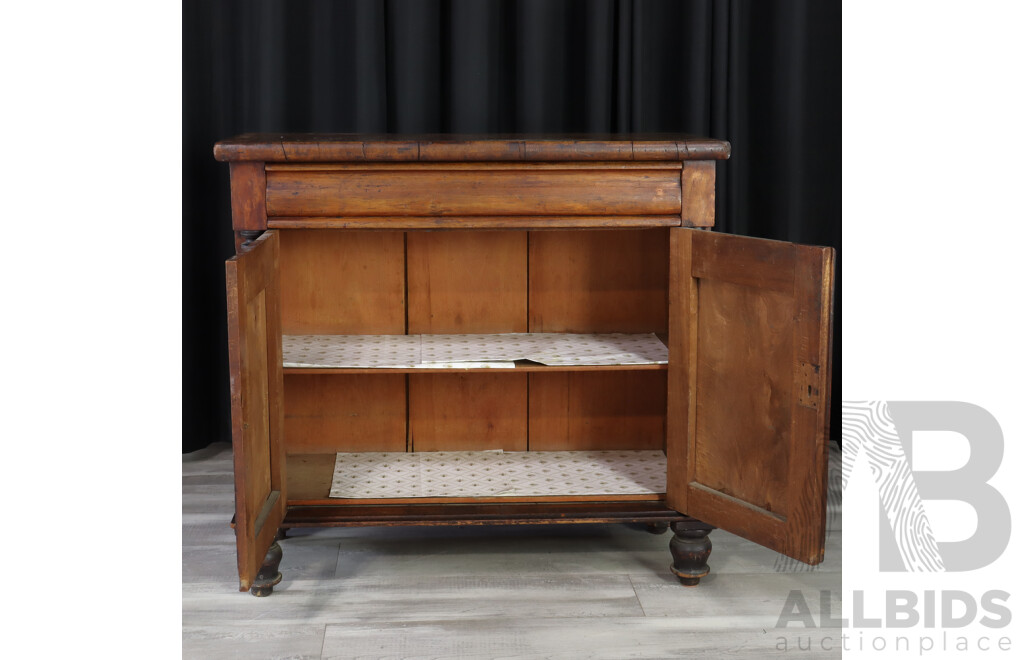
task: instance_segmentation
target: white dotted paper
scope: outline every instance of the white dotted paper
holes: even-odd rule
[[[284,335],[283,340],[284,367],[309,368],[510,368],[516,360],[527,360],[549,366],[588,366],[655,364],[668,364],[668,348],[653,334],[607,333],[603,334],[544,333],[509,333],[503,334],[431,335]]]
[[[661,450],[622,450],[506,452],[495,451],[418,452],[366,452],[337,454],[330,496],[336,498],[496,497],[655,494],[665,493],[667,462]]]

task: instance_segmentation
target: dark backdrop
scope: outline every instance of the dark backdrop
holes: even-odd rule
[[[721,231],[839,247],[841,235],[841,3],[834,0],[184,0],[183,15],[183,452],[230,439],[223,261],[233,254],[227,166],[212,159],[213,142],[243,132],[689,132],[731,141],[733,158],[718,165],[717,229]],[[840,366],[840,301],[837,281],[832,429],[838,430]]]

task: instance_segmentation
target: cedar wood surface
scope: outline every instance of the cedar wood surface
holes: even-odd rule
[[[824,433],[827,416],[828,338],[831,311],[832,249],[681,229],[673,231],[674,264],[671,299],[676,327],[670,329],[669,408],[668,416],[669,504],[711,524],[721,526],[807,563],[820,563],[824,542],[824,483],[827,449]]]
[[[287,451],[295,456],[329,456],[340,447],[426,449],[542,448],[589,448],[607,442],[624,449],[665,445],[669,460],[669,503],[679,511],[707,513],[707,520],[809,561],[820,561],[825,460],[822,420],[827,414],[828,320],[831,255],[818,249],[789,246],[764,258],[743,239],[661,227],[714,225],[714,160],[729,157],[729,143],[690,137],[636,136],[631,138],[315,136],[291,137],[249,135],[217,144],[214,155],[231,162],[233,227],[238,231],[280,226],[259,241],[281,234],[281,329],[267,322],[268,342],[279,332],[357,333],[570,331],[574,332],[667,332],[671,363],[666,371],[570,372],[342,375],[289,371],[287,396],[271,391],[269,407],[284,405]],[[768,373],[782,399],[760,409],[752,393],[761,382],[743,383],[745,368],[729,361],[737,346],[758,345],[742,333],[745,326],[769,330],[764,359],[754,371]],[[248,435],[241,441],[250,456],[265,454],[273,475],[284,470],[280,442],[260,450]],[[239,464],[239,489],[267,490],[264,467]],[[267,541],[263,532],[254,544],[239,540],[240,572],[251,572],[254,549]],[[239,505],[240,539],[252,534],[252,503]],[[415,231],[424,226],[531,229],[527,231]],[[356,393],[362,379],[391,378],[376,383],[378,397]],[[562,221],[577,227],[620,227],[612,231],[553,230]],[[792,337],[775,330],[794,315],[798,320]],[[705,315],[694,305],[702,282],[706,298]],[[741,381],[733,391],[718,378],[729,375]],[[343,415],[364,418],[345,431]],[[310,483],[322,479],[323,469],[309,473]],[[337,231],[350,225],[371,231]],[[777,439],[766,431],[785,427]],[[405,438],[398,438],[405,413]]]
[[[231,377],[232,438],[235,466],[236,533],[238,541],[237,554],[240,590],[247,590],[256,574],[283,518],[286,504],[283,429],[283,387],[278,270],[278,243],[276,234],[270,232],[262,236],[242,253],[227,261],[225,269],[228,305],[229,365]]]
[[[618,161],[663,161],[725,159],[731,154],[729,142],[693,136],[654,134],[609,135],[404,135],[326,134],[258,134],[250,133],[216,143],[214,156],[221,161],[305,162],[440,161],[575,161],[599,160]]]

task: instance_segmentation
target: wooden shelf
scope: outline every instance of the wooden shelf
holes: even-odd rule
[[[466,373],[532,373],[555,372],[596,372],[619,371],[667,371],[668,364],[608,365],[557,366],[541,365],[524,361],[515,363],[513,368],[478,367],[398,368],[313,367],[284,367],[284,374],[404,374],[408,373],[421,374]]]
[[[337,453],[289,455],[287,459],[288,489],[288,504],[292,506],[323,505],[429,504],[448,503],[530,503],[583,502],[655,502],[664,500],[664,492],[624,492],[577,494],[552,494],[550,487],[541,494],[530,494],[527,489],[519,488],[514,495],[468,496],[382,497],[330,497]],[[539,458],[546,454],[566,454],[570,452],[511,452],[521,458]],[[415,453],[393,452],[394,456],[399,459],[412,457]],[[365,455],[385,456],[383,453],[372,452]],[[623,452],[613,453],[642,454],[650,452]],[[421,452],[425,455],[437,454],[433,452]],[[595,470],[600,468],[595,460]],[[645,490],[642,486],[635,490]],[[443,452],[450,455],[454,452]]]
[[[503,372],[588,371],[662,371],[667,369],[668,351],[664,340],[652,334],[607,333],[601,334],[545,333],[507,333],[503,334],[448,335],[284,335],[283,340],[283,364],[287,374],[427,373],[474,372],[499,373]]]

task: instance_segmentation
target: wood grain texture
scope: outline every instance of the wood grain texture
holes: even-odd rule
[[[214,146],[214,158],[223,161],[313,162],[349,161],[354,162],[459,161],[671,161],[698,159],[728,159],[731,149],[729,142],[681,134],[658,134],[500,135],[445,135],[265,134],[249,133],[219,142]]]
[[[765,239],[745,241],[735,239],[742,238],[726,234],[708,232],[702,237],[694,240],[692,250],[692,276],[699,279],[706,278],[761,290],[775,291],[792,296],[796,253],[795,244]]]
[[[527,451],[527,374],[478,374],[413,374],[409,376],[409,415],[410,445],[413,451],[446,451],[502,449],[508,451]]]
[[[798,313],[793,331],[795,348],[794,385],[797,395],[791,403],[791,411],[794,427],[792,473],[803,477],[791,480],[788,497],[799,504],[791,516],[794,526],[808,531],[790,540],[794,555],[811,557],[810,563],[820,563],[824,548],[826,527],[825,514],[827,507],[826,484],[828,465],[828,422],[830,415],[832,308],[834,277],[834,249],[798,246],[793,295]]]
[[[688,511],[687,495],[690,478],[689,458],[694,452],[694,416],[691,411],[695,410],[696,342],[696,282],[692,276],[692,231],[670,230],[669,281],[669,330],[668,334],[669,366],[667,377],[666,452],[667,465],[666,502],[680,512]]]
[[[669,503],[706,522],[741,535],[806,563],[821,562],[824,539],[826,442],[824,435],[827,401],[826,377],[831,295],[831,250],[678,228],[675,233],[673,278],[679,277],[671,299],[682,311],[670,334],[669,397],[678,398],[669,405]],[[680,459],[682,429],[688,429],[685,459]],[[685,482],[685,495],[680,498],[681,480]]]
[[[475,169],[296,171],[274,170],[266,174],[266,209],[269,216],[451,216],[550,215],[678,215],[680,211],[680,185],[678,171],[662,169],[638,170],[548,169],[536,170],[524,166],[516,170]]]
[[[715,215],[715,195],[716,165],[715,161],[702,160],[685,162],[681,175],[682,189],[682,205],[681,218],[683,226],[694,227],[714,227]]]
[[[234,162],[229,165],[231,189],[232,228],[237,232],[245,230],[262,230],[267,228],[266,190],[266,180],[263,162]]]
[[[523,232],[454,232],[421,232],[408,234],[408,283],[409,291],[408,334],[455,334],[527,332],[527,235]]]
[[[529,502],[517,502],[509,498],[486,498],[492,502],[484,502],[482,498],[473,502],[442,504],[405,500],[390,500],[390,504],[339,504],[340,500],[331,500],[330,505],[292,506],[284,526],[291,528],[318,526],[344,527],[349,526],[368,526],[420,525],[427,526],[462,525],[578,524],[616,522],[677,522],[692,520],[647,496],[609,500],[607,495],[590,501],[566,502],[556,497],[539,497]]]
[[[290,229],[331,229],[404,230],[459,229],[565,229],[569,228],[586,229],[669,227],[682,225],[679,215],[621,215],[617,216],[601,215],[554,216],[550,215],[502,216],[410,216],[386,215],[366,217],[297,216],[293,217],[272,217],[267,220],[269,228]]]
[[[561,373],[531,373],[529,377],[529,444],[532,451],[639,449],[664,449],[665,435],[666,385],[665,372],[565,372]]]
[[[323,452],[406,451],[406,378],[400,374],[343,375],[339,374],[293,374],[286,370],[284,380],[284,427],[287,454],[306,454]]]
[[[790,503],[787,492],[792,476],[788,470],[791,461],[793,382],[793,332],[794,304],[791,296],[704,278],[699,280],[697,337],[698,355],[696,367],[696,441],[691,480],[783,517],[790,514]]]
[[[281,252],[282,326],[284,334],[403,334],[405,330],[405,288],[404,237],[401,232],[344,232],[313,230],[281,230]]]
[[[454,171],[473,172],[499,172],[512,173],[526,171],[547,172],[598,172],[615,171],[624,172],[637,171],[641,172],[655,170],[667,172],[681,172],[682,164],[674,162],[624,162],[620,161],[598,162],[588,161],[523,163],[515,162],[470,162],[421,162],[417,163],[395,162],[317,162],[269,163],[265,165],[265,171],[290,173],[309,172],[446,172]]]
[[[668,324],[668,229],[584,231],[529,232],[530,277],[530,332],[666,332]]]
[[[231,379],[232,439],[235,462],[235,489],[237,532],[237,553],[240,590],[248,590],[274,538],[285,509],[285,473],[283,419],[283,387],[280,318],[280,289],[278,279],[279,252],[277,232],[267,232],[248,247],[245,252],[227,261],[225,266],[228,309],[229,362]]]

